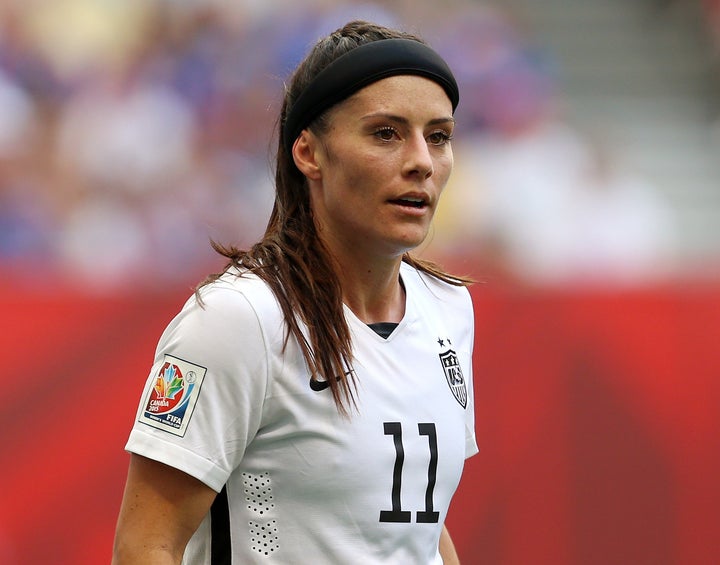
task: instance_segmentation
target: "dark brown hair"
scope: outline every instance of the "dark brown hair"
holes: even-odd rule
[[[287,112],[299,95],[319,72],[335,59],[354,48],[369,42],[392,38],[404,38],[424,42],[416,36],[367,22],[353,21],[319,41],[295,70],[287,86],[280,116],[275,178],[276,191],[273,209],[264,236],[247,251],[213,242],[213,249],[229,259],[226,269],[233,267],[254,273],[268,285],[278,301],[287,324],[287,339],[292,335],[298,342],[313,379],[327,379],[338,410],[345,415],[355,404],[355,385],[352,369],[352,348],[350,332],[343,311],[342,290],[332,256],[316,232],[305,177],[295,166],[292,156],[283,146],[283,127]],[[462,286],[470,283],[470,279],[449,275],[433,263],[412,257],[406,253],[402,260],[418,269],[452,285]],[[309,127],[318,133],[325,128],[322,115]],[[225,271],[208,276],[197,289],[221,277]],[[307,327],[307,338],[302,330],[302,326]]]

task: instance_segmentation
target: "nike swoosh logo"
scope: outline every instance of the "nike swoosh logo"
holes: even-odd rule
[[[309,382],[311,390],[318,392],[322,391],[330,387],[330,383],[327,381],[318,381],[311,378]],[[343,376],[335,376],[336,380],[338,381],[342,380]],[[352,371],[347,371],[344,375],[350,375]]]

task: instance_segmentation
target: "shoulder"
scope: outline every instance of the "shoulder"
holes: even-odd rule
[[[219,279],[200,288],[197,294],[190,299],[188,303],[195,302],[207,309],[228,308],[231,312],[236,309],[243,310],[249,309],[266,314],[278,309],[277,301],[268,285],[254,274],[231,269],[225,272]]]
[[[255,329],[263,333],[271,335],[282,329],[283,321],[281,311],[273,294],[268,285],[253,274],[228,271],[217,280],[201,287],[198,292],[189,298],[171,325],[192,332],[214,334],[237,332],[238,328]]]
[[[455,304],[462,308],[466,308],[471,307],[471,301],[470,294],[466,286],[450,284],[428,273],[419,270],[404,262],[401,265],[401,275],[404,283],[409,292],[411,289],[415,294],[424,295],[429,299],[434,299],[444,303]]]

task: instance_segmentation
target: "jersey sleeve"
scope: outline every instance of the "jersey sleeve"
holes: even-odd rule
[[[478,453],[479,451],[476,440],[474,416],[474,402],[473,381],[472,368],[468,380],[468,396],[466,413],[465,434],[465,457],[466,459]]]
[[[234,289],[215,285],[204,293],[202,306],[193,297],[169,325],[160,339],[151,371],[144,388],[136,419],[126,447],[128,451],[153,459],[188,473],[219,492],[236,466],[240,463],[246,448],[259,428],[268,384],[268,369],[266,339],[256,312],[244,293]]]
[[[467,294],[469,318],[469,338],[470,360],[468,375],[466,384],[468,397],[466,410],[465,433],[465,455],[466,459],[478,453],[479,449],[477,445],[475,429],[474,379],[473,363],[474,355],[474,332],[475,318],[472,300],[467,289],[464,289]]]

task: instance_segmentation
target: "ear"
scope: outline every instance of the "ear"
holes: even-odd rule
[[[318,158],[318,149],[320,145],[316,136],[307,129],[304,129],[294,143],[292,149],[292,156],[296,166],[309,180],[318,180],[322,177],[320,164]]]

